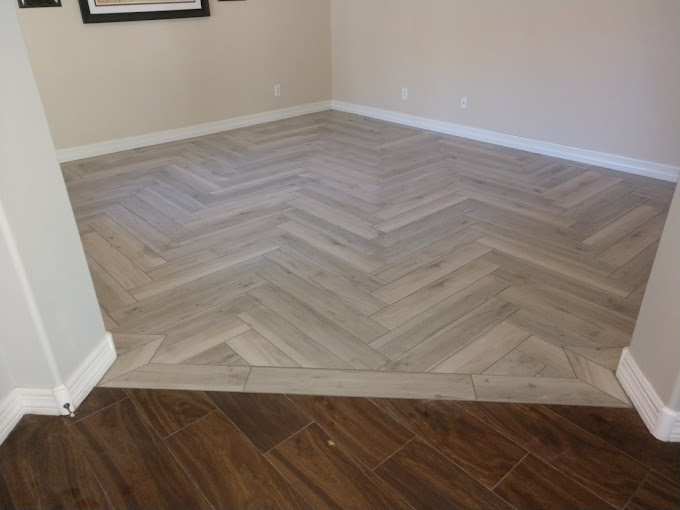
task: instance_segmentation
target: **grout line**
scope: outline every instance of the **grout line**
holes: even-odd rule
[[[580,482],[572,477],[570,473],[566,472],[553,464],[547,459],[542,458],[532,452],[522,444],[519,443],[494,426],[485,422],[481,422],[490,427],[496,432],[527,452],[527,453],[522,460],[530,454],[534,455],[537,459],[551,467],[566,477],[603,501],[610,505],[614,506],[613,504],[603,498],[597,493],[586,487]],[[574,424],[570,421],[547,408],[542,404],[525,404],[521,403],[518,405],[526,406],[537,406],[557,416],[558,419],[564,420],[580,429],[599,440],[604,442],[610,446],[606,441],[600,439]],[[474,418],[481,421],[482,420],[461,406],[458,406],[465,412],[469,414]],[[513,403],[505,403],[501,402],[496,404],[503,405],[517,405]],[[518,462],[510,471],[514,470],[519,464]],[[494,490],[500,481],[494,486]],[[503,478],[508,475],[508,472]]]
[[[400,422],[369,399],[364,397],[348,397],[351,398],[364,399],[376,407],[377,411],[390,418],[413,434],[411,438],[393,452],[385,459],[372,469],[352,453],[348,451],[342,452],[352,459],[360,466],[364,468],[367,472],[372,474],[382,481],[388,489],[395,493],[397,496],[412,508],[414,507],[395,489],[381,478],[375,471],[378,467],[419,436],[405,426]],[[294,403],[286,393],[285,397],[295,405],[306,415],[311,417],[312,421],[307,425],[270,449],[266,453],[270,452],[281,444],[300,432],[313,425],[315,425],[330,437],[334,436],[326,430],[323,426],[314,419],[312,413]],[[342,397],[329,397],[332,398],[344,398]]]
[[[234,298],[225,299],[216,303],[204,309],[190,315],[167,324],[164,324],[153,329],[151,332],[141,334],[156,335],[168,335],[168,333],[161,333],[162,330],[168,330],[179,322],[186,321],[210,309],[215,309],[226,303],[238,299],[242,294]],[[142,319],[146,319],[145,314],[123,323],[123,328],[129,331],[125,333],[119,331],[114,334],[137,334],[129,332],[130,326],[139,326]],[[114,312],[135,306],[145,300],[157,297],[160,293],[156,293],[145,298],[135,304],[125,306],[115,310]],[[236,277],[226,285],[234,285],[250,277],[250,275],[245,275]],[[239,270],[238,266],[252,264],[256,257],[245,261],[226,269],[234,269]],[[185,283],[190,284],[194,283],[202,278],[198,278]]]
[[[238,392],[242,393],[246,393],[246,388],[250,379],[252,373],[253,367],[254,366],[250,365],[248,367],[248,374],[245,380],[243,387]]]
[[[108,209],[102,213],[107,218],[130,236],[138,241],[160,258],[164,260],[164,264],[168,262],[141,238],[137,235],[121,224],[108,214]],[[135,265],[148,276],[148,273],[159,266],[152,267],[149,269],[145,269],[139,265],[136,261],[126,255],[121,250],[121,253],[129,259]],[[121,207],[147,224],[148,222],[131,211],[121,204],[116,203]],[[99,233],[99,231],[91,224],[89,224],[90,228]],[[100,235],[106,239],[106,237],[100,233]],[[153,225],[149,225],[154,229]],[[163,236],[162,232],[158,231]],[[115,249],[120,250],[114,246]]]
[[[255,446],[255,448],[266,463],[277,473],[278,473],[282,480],[285,481],[288,486],[304,501],[308,503],[310,508],[314,508],[307,499],[298,489],[294,483],[285,476],[269,458],[267,454],[261,453],[259,449]],[[307,425],[285,440],[291,439],[290,438],[309,427],[316,422],[313,421]],[[273,450],[269,449],[267,453]],[[248,441],[251,440],[247,437]]]
[[[505,475],[502,476],[494,486],[490,488],[491,491],[495,493],[495,490],[498,485],[520,464],[530,455],[530,451],[526,451],[525,455],[510,469],[507,471]]]
[[[305,426],[294,432],[282,440],[277,443],[267,450],[261,453],[264,455],[268,454],[270,452],[294,436],[316,423],[315,420],[310,418],[312,420],[305,425]],[[287,397],[286,393],[281,395],[284,397]],[[307,413],[303,413],[308,417]],[[317,424],[319,427],[321,426]]]
[[[480,307],[486,305],[491,300],[495,298],[500,299],[505,303],[515,306],[517,305],[511,304],[497,297],[505,288],[487,299],[475,307],[451,322],[443,326],[438,330],[423,340],[419,342],[386,363],[383,367],[398,360],[421,345],[424,342],[430,338],[437,336],[450,328],[455,329],[452,325],[479,308]],[[408,322],[429,311],[434,307],[437,306],[447,299],[463,291],[486,277],[493,278],[491,275],[486,275],[479,279],[457,292],[448,297],[424,311],[408,320],[376,339],[377,340],[392,333],[394,331]],[[427,371],[418,373],[432,373],[431,371],[449,358],[449,355],[447,358],[439,362],[434,366]],[[467,345],[468,345],[487,332],[489,331],[487,329],[473,338]],[[499,323],[507,319],[507,317],[493,325],[490,329],[494,327]],[[471,375],[469,374],[442,374],[445,375]],[[463,347],[450,355],[452,356],[466,346],[463,345]],[[397,371],[385,371],[388,372],[399,372]],[[370,343],[366,345],[370,345]],[[380,351],[376,351],[381,353]]]
[[[572,350],[575,348],[583,347],[581,346],[564,346],[561,348],[565,351],[568,350],[574,354],[581,357],[585,358],[589,362],[593,363],[611,372],[615,373],[616,369],[611,369],[607,367],[602,364]],[[602,346],[602,349],[615,349],[621,351],[623,350],[623,347],[612,347]],[[569,360],[571,366],[573,371],[573,366]],[[589,347],[584,347],[587,348]]]
[[[631,494],[626,503],[620,508],[627,509],[630,502],[635,496],[640,489],[641,487],[647,480],[650,476],[652,471],[650,470],[646,475],[640,482],[636,488]]]
[[[74,420],[69,422],[67,422],[67,426],[70,426],[81,421],[96,415],[105,410],[113,406],[114,405],[119,403],[126,399],[130,399],[128,394],[125,388],[110,388],[113,389],[120,389],[125,393],[125,397],[122,398],[90,414]],[[106,387],[102,389],[107,389]],[[78,409],[76,409],[77,414]],[[99,388],[95,387],[94,389]]]
[[[382,461],[372,469],[370,469],[370,471],[374,472],[388,460],[391,458],[413,441],[417,438],[421,438],[417,434],[413,434],[415,435],[411,438],[389,455]]]
[[[345,364],[350,368],[326,368],[306,367],[302,366],[298,367],[288,367],[290,368],[317,369],[340,370],[355,370],[346,362],[330,351],[324,346],[319,343],[301,330],[269,308],[263,303],[249,293],[246,293],[257,301],[258,305],[254,306],[253,308],[259,307],[264,308],[282,321],[289,325],[289,326],[316,343],[319,347],[329,353],[329,355],[334,357]],[[249,325],[252,329],[271,342],[268,337],[259,331],[239,316],[245,313],[249,313],[251,309],[248,310],[237,315],[243,322]],[[287,368],[285,367],[273,367],[276,368]]]
[[[409,442],[418,439],[434,450],[436,454],[440,455],[447,461],[463,472],[485,489],[491,491],[489,488],[476,477],[447,454],[437,448],[437,445],[427,440],[422,436],[414,431],[405,423],[385,409],[375,403],[370,397],[366,399],[370,401],[383,412],[392,418],[412,433],[415,435]],[[468,412],[456,403],[456,401],[451,401],[452,404],[461,411],[471,416],[476,421],[480,422],[482,425],[490,428],[526,452],[528,452],[528,450],[503,434],[494,427],[484,422],[480,419]],[[404,447],[404,444],[400,449]]]
[[[582,427],[552,410],[547,407],[549,405],[561,405],[559,404],[540,404],[544,409],[558,417],[560,419],[564,420],[573,426],[590,436],[614,449],[629,458],[643,466],[653,471],[653,468],[646,464],[602,438],[601,438],[588,430]],[[627,409],[625,408],[604,408],[608,411],[611,409]],[[567,407],[577,407],[572,404]],[[634,411],[631,407],[626,410]]]
[[[576,372],[576,370],[573,370],[576,376],[576,380],[580,381],[594,388],[600,392],[605,394],[617,401],[626,405],[622,408],[625,408],[631,409],[635,407],[630,402],[626,402],[612,395],[606,391],[585,380],[580,378]],[[601,407],[617,407],[615,406],[604,406],[600,404]],[[548,404],[551,405],[565,405],[563,404]],[[579,404],[570,404],[573,405],[579,405]],[[587,404],[580,404],[583,405]]]
[[[667,213],[663,210],[651,218],[641,225],[629,232],[624,236],[620,239],[598,254],[596,258],[606,251],[613,247],[617,245],[626,239],[629,238],[642,229],[661,216],[667,217]],[[648,244],[641,250],[632,257],[619,266],[607,276],[609,278],[616,272],[639,255],[650,246],[659,241],[657,238],[656,240]]]
[[[432,286],[449,277],[457,271],[464,268],[470,264],[480,260],[485,255],[480,256],[461,266],[445,274],[436,280],[426,285],[390,304],[386,303],[385,307],[371,315],[375,315],[386,308],[391,307],[411,297],[417,292],[428,287]],[[384,285],[390,285],[405,277],[410,275],[414,272],[422,269],[431,264],[436,263],[442,259],[452,255],[455,251],[471,245],[477,240],[472,240],[463,244],[459,244],[454,248],[446,252],[440,257],[431,260],[416,268],[412,271]],[[493,275],[494,270],[484,275],[453,293],[448,295],[440,301],[407,320],[399,324],[390,330],[386,334],[392,331],[421,314],[426,312],[452,296],[461,292],[478,282],[485,277]],[[441,241],[458,234],[457,232],[442,239]],[[403,258],[416,254],[419,250]],[[428,245],[425,249],[432,245]],[[393,265],[391,263],[387,265]]]
[[[132,348],[125,351],[117,352],[118,356],[132,351],[136,349],[144,346],[154,341],[158,340],[157,338],[144,342],[144,343]],[[159,345],[159,349],[167,334],[148,334],[148,336],[162,336],[161,343]],[[133,333],[112,333],[112,337],[123,335],[136,335]],[[114,347],[115,345],[115,337],[114,339]]]
[[[219,410],[212,400],[209,399],[212,404],[215,405],[215,409],[214,409],[207,413],[205,415],[182,427],[165,437],[161,437],[161,440],[164,441],[170,438],[180,432],[184,430],[188,427],[195,424],[211,415],[215,413]],[[152,390],[155,391],[157,390]],[[174,390],[169,390],[172,391]],[[160,438],[160,433],[159,436]]]
[[[401,492],[394,487],[377,473],[376,470],[386,462],[409,444],[415,440],[416,438],[420,439],[419,435],[415,435],[410,439],[403,445],[396,450],[379,464],[371,470],[369,468],[369,472],[379,479],[385,486],[387,488],[393,492],[396,496],[407,504],[411,509],[415,509],[414,505],[411,504]]]
[[[171,455],[179,469],[184,473],[185,478],[193,484],[197,491],[204,499],[213,510],[217,510],[205,493],[202,490],[175,453],[173,449],[169,447],[165,439],[161,439],[161,442],[166,451]],[[215,412],[214,411],[194,422],[195,423]]]
[[[115,508],[108,492],[103,485],[99,477],[93,468],[86,454],[81,457],[82,459],[89,469],[101,490],[106,500],[111,508]]]
[[[113,318],[111,314],[117,311],[133,305],[140,302],[135,297],[130,291],[132,289],[127,289],[120,284],[117,279],[113,277],[109,271],[98,261],[87,252],[83,246],[83,252],[86,256],[86,263],[88,266],[88,271],[91,275],[92,271],[89,267],[89,259],[93,262],[117,284],[121,287],[125,293],[129,295],[135,302],[130,304],[119,307],[114,310],[110,310],[102,305],[103,304],[98,301],[99,306],[101,306],[118,326],[120,328],[117,320]],[[98,235],[100,235],[96,230],[92,229],[92,231]],[[78,236],[82,239],[82,236]]]
[[[195,487],[198,492],[210,506],[214,510],[214,507],[210,501],[186,470],[184,466],[175,455],[171,448],[169,448],[165,440],[157,429],[153,425],[143,407],[139,405],[131,398],[127,392],[127,389],[123,389],[127,396],[126,398],[130,401],[133,407],[137,412],[139,419],[146,423],[156,436],[161,444],[157,447],[165,449],[173,458],[178,466],[183,472],[185,476]],[[214,410],[188,425],[188,426],[199,421],[209,415],[215,412]],[[100,484],[99,479],[95,472],[95,476]],[[108,493],[104,492],[108,499]],[[174,432],[172,435],[166,437],[174,436]],[[182,431],[186,426],[181,429]]]

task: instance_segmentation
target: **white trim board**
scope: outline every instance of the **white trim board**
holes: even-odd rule
[[[4,441],[11,431],[25,414],[53,415],[53,416],[69,414],[63,407],[64,402],[71,404],[72,409],[76,409],[94,387],[116,359],[116,353],[111,334],[107,332],[100,342],[74,372],[65,384],[52,388],[35,388],[15,387],[6,398],[0,402],[0,444]]]
[[[313,113],[330,110],[332,101],[328,100],[239,117],[181,128],[96,143],[88,145],[57,150],[57,160],[61,163],[118,152],[192,138],[236,129],[269,122],[291,118]]]
[[[539,154],[607,168],[677,183],[680,173],[680,167],[631,158],[522,137],[500,133],[488,130],[477,128],[386,110],[333,100],[331,109],[423,129],[526,151]]]
[[[626,347],[623,351],[621,359],[617,369],[616,374],[618,380],[651,433],[658,439],[665,441],[680,442],[680,411],[674,411],[665,405],[643,373]]]
[[[11,431],[16,425],[24,414],[22,402],[18,392],[18,388],[16,388],[0,402],[0,444],[4,441]]]
[[[99,343],[68,379],[65,385],[70,396],[72,405],[77,408],[97,384],[115,361],[117,357],[116,350],[111,333],[106,332],[103,339]]]

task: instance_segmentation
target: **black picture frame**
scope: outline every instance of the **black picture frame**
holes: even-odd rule
[[[61,7],[61,0],[18,0],[18,4],[20,8],[27,8],[50,7]]]
[[[95,14],[91,13],[88,0],[79,0],[82,17],[84,23],[100,23],[167,19],[202,17],[210,16],[209,0],[200,0],[200,6],[195,9],[161,10],[157,11],[135,12],[115,12],[103,14]],[[115,9],[115,5],[112,5],[111,9]]]

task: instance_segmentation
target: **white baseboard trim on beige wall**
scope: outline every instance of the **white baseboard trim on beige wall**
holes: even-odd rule
[[[475,140],[568,160],[626,172],[673,182],[679,181],[680,167],[662,164],[579,148],[491,131],[412,115],[334,100],[332,104],[332,109],[441,133]]]
[[[197,137],[279,120],[286,119],[331,109],[331,100],[317,102],[244,116],[208,123],[170,130],[96,143],[88,145],[57,150],[57,160],[61,163],[118,152]]]
[[[19,421],[25,414],[56,415],[69,414],[63,407],[64,403],[69,403],[73,409],[77,408],[109,368],[116,358],[116,352],[111,335],[108,331],[104,337],[74,372],[65,384],[52,388],[37,388],[17,387],[13,389],[11,393],[0,402],[0,443],[2,443]]]
[[[652,434],[658,439],[665,441],[680,442],[680,411],[674,411],[665,405],[643,373],[630,353],[629,348],[624,348],[616,373],[617,378],[646,425]]]
[[[433,131],[568,160],[655,178],[676,183],[680,174],[679,167],[547,142],[451,123],[360,105],[332,100],[297,106],[182,128],[96,143],[88,145],[57,150],[58,161],[62,163],[128,150],[192,138],[333,109],[341,111]]]

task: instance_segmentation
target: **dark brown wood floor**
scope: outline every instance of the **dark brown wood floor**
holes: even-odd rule
[[[25,416],[0,449],[0,507],[4,509],[46,508],[215,509],[333,508],[370,509],[476,509],[680,508],[680,444],[662,443],[653,438],[632,409],[497,403],[351,398],[260,394],[97,388],[80,407],[75,418]]]

